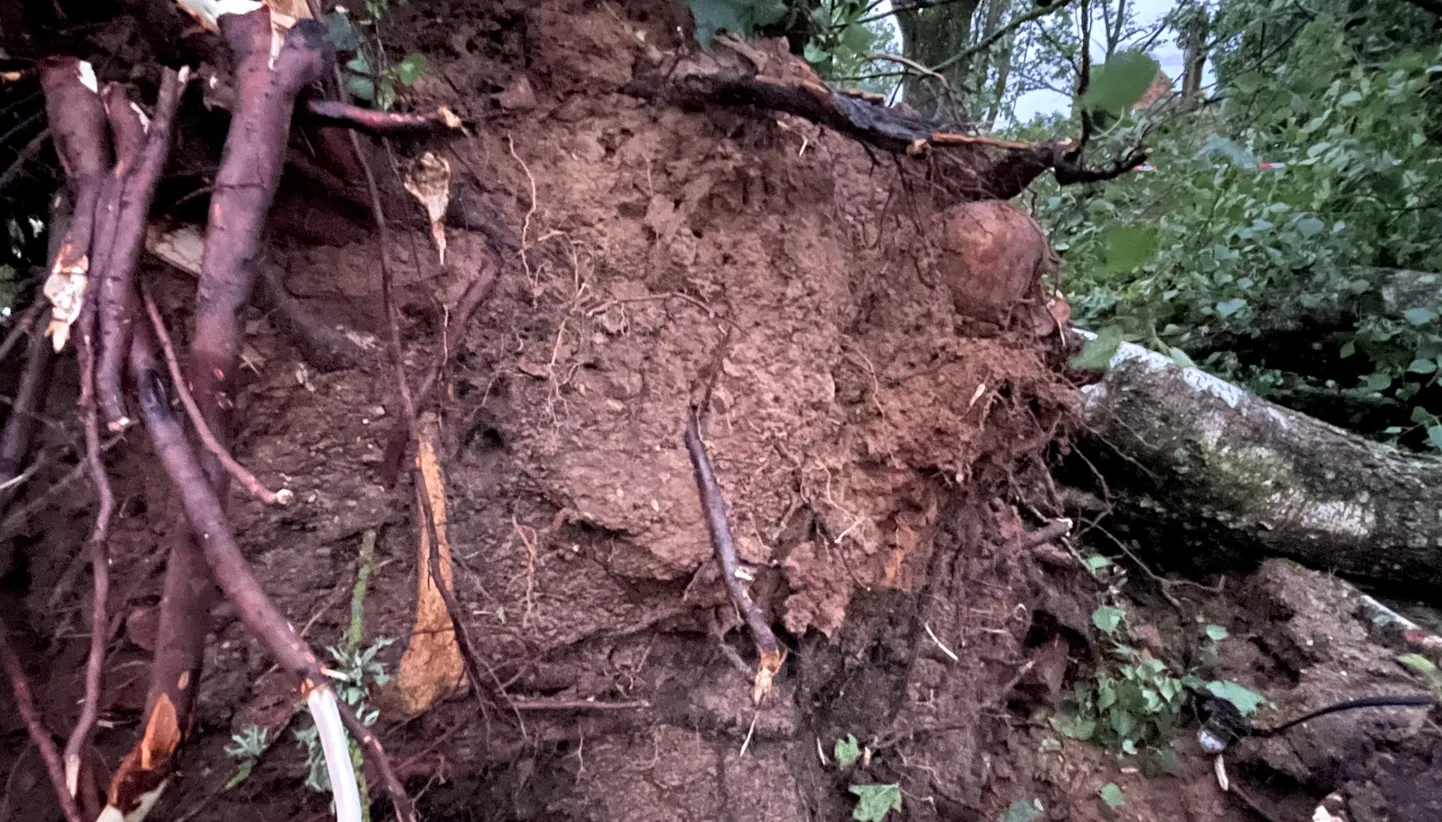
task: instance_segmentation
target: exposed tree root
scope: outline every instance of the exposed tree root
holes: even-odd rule
[[[379,111],[336,101],[314,99],[306,101],[306,112],[314,119],[359,130],[375,136],[393,136],[428,133],[446,130],[459,130],[462,126],[460,119],[448,108],[442,107],[430,112],[405,113]]]
[[[189,73],[187,68],[177,72],[166,69],[164,73],[153,117],[142,131],[144,142],[135,156],[122,158],[116,164],[113,199],[104,206],[114,212],[114,230],[105,249],[105,266],[99,273],[96,298],[99,315],[100,350],[95,377],[97,400],[108,428],[113,431],[122,430],[128,423],[123,396],[123,370],[139,308],[134,277],[135,266],[144,243],[148,217],[155,190],[169,155],[175,118]],[[139,114],[120,93],[121,115],[112,104],[110,114],[113,123],[127,121]]]
[[[213,575],[241,618],[282,666],[303,678],[302,692],[331,688],[317,658],[266,595],[238,546],[222,505],[180,423],[171,411],[169,395],[160,373],[148,336],[136,335],[131,364],[144,420],[155,450],[172,481],[193,531],[203,537],[198,541]],[[384,778],[391,769],[378,740],[352,716],[345,721],[381,775],[400,819],[412,819],[415,814],[399,781]],[[343,719],[349,713],[342,707]]]
[[[5,671],[17,709],[31,741],[39,751],[67,822],[82,822],[83,817],[78,806],[68,790],[59,752],[40,718],[29,683],[19,659],[10,643],[4,620],[0,617],[0,665]]]
[[[1068,140],[1029,143],[937,130],[930,122],[903,114],[872,100],[838,93],[811,77],[794,78],[797,73],[781,55],[768,54],[731,38],[717,38],[718,48],[657,67],[656,71],[633,82],[627,90],[639,96],[667,98],[683,104],[714,104],[765,109],[799,116],[887,152],[912,156],[957,156],[938,171],[938,182],[961,200],[1010,199],[1025,189],[1035,178],[1049,170],[1061,185],[1103,181],[1123,175],[1147,160],[1146,152],[1138,149],[1102,167],[1087,167],[1083,153],[1085,143]]]
[[[684,439],[692,465],[708,530],[727,591],[734,606],[745,620],[759,655],[753,691],[753,701],[759,704],[770,693],[774,676],[779,672],[785,657],[774,632],[748,592],[748,578],[742,568],[730,528],[724,499],[699,431],[700,412],[694,411],[688,415]]]

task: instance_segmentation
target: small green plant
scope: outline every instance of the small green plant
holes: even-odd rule
[[[382,110],[389,110],[394,106],[400,86],[411,87],[430,70],[429,60],[421,53],[410,53],[394,64],[388,63],[380,43],[379,24],[390,9],[384,0],[366,3],[366,18],[357,23],[347,14],[338,11],[326,19],[329,36],[337,51],[353,55],[344,64],[346,84],[351,95]],[[375,30],[374,35],[364,36],[361,30],[367,27]]]
[[[850,787],[850,792],[857,796],[857,803],[851,817],[859,822],[882,822],[890,811],[900,812],[902,805],[902,798],[899,784],[857,784]]]
[[[327,649],[335,663],[333,668],[342,677],[333,683],[337,696],[356,711],[357,715],[366,726],[373,725],[380,713],[366,704],[371,686],[387,684],[390,678],[383,665],[375,659],[378,653],[394,641],[383,636],[364,649],[331,647]],[[305,785],[318,792],[330,792],[330,784],[323,753],[316,727],[312,724],[296,731],[294,735],[305,751],[308,771]]]
[[[998,822],[1036,822],[1045,816],[1045,811],[1039,799],[1034,798],[1030,799],[1016,799],[999,818]]]
[[[241,733],[232,735],[232,743],[223,749],[226,754],[237,761],[236,771],[224,785],[224,790],[229,790],[249,778],[259,760],[270,746],[269,730],[255,725],[249,725]]]
[[[854,735],[849,735],[844,739],[837,739],[833,753],[839,768],[845,769],[850,767],[863,756],[861,749]]]
[[[1232,702],[1245,716],[1255,712],[1263,697],[1234,682],[1208,681],[1192,670],[1178,675],[1163,660],[1152,658],[1134,647],[1126,630],[1126,609],[1104,603],[1092,615],[1092,623],[1111,641],[1110,658],[1097,667],[1091,676],[1075,683],[1072,698],[1064,704],[1062,713],[1053,719],[1053,727],[1064,735],[1134,755],[1146,749],[1156,765],[1166,771],[1176,770],[1176,753],[1164,745],[1180,722],[1189,693],[1203,693]],[[1229,636],[1224,627],[1210,624],[1204,628],[1205,644],[1199,657],[1204,664],[1212,664],[1217,657],[1216,644]]]
[[[1114,811],[1120,808],[1125,802],[1124,794],[1116,784],[1108,782],[1099,789],[1098,794],[1099,798],[1108,810]]]

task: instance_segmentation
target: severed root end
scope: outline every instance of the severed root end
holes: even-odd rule
[[[756,674],[753,686],[753,704],[760,705],[769,698],[773,691],[774,676],[779,672],[785,657],[784,651],[763,653]]]
[[[107,423],[107,429],[112,433],[120,433],[132,425],[134,421],[125,415]]]
[[[293,502],[295,498],[295,494],[291,489],[283,488],[274,493],[274,499],[275,503],[282,506],[286,506]]]

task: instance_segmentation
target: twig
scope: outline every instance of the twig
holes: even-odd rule
[[[67,788],[64,772],[59,752],[39,716],[32,691],[19,659],[8,640],[8,632],[2,617],[0,620],[0,667],[4,668],[18,712],[32,742],[39,751],[67,822],[82,822],[82,815],[74,797]]]
[[[1017,539],[1017,548],[1026,550],[1051,541],[1069,533],[1073,525],[1072,520],[1063,518],[1051,522],[1035,530],[1024,533]]]
[[[760,657],[753,688],[753,702],[760,703],[771,691],[773,678],[779,671],[784,659],[778,640],[748,592],[730,527],[724,499],[699,431],[699,410],[691,409],[686,423],[684,441],[692,466],[707,526],[726,588],[733,604],[745,619]]]
[[[613,702],[578,699],[533,699],[509,698],[509,704],[513,709],[521,711],[620,711],[650,708],[650,703],[645,701],[631,701]]]
[[[306,112],[315,119],[359,130],[375,136],[390,136],[427,133],[446,130],[460,130],[463,122],[448,108],[443,106],[434,111],[409,113],[379,111],[332,100],[310,99],[306,103]]]
[[[15,158],[12,162],[0,176],[0,190],[10,183],[23,169],[26,164],[35,157],[51,138],[51,133],[48,128],[43,130],[16,154]]]
[[[0,362],[4,360],[9,353],[21,340],[26,338],[37,323],[41,316],[48,308],[48,303],[42,299],[37,299],[15,319],[15,324],[0,345]]]
[[[976,44],[934,66],[931,70],[935,72],[941,72],[986,50],[1017,29],[1028,23],[1061,10],[1069,5],[1072,0],[1062,0],[1051,5],[1039,5],[1031,11],[1015,18],[1006,25],[999,28],[993,33]]]
[[[898,55],[883,53],[873,53],[868,58],[874,61],[883,61],[895,63],[903,66],[923,75],[931,77],[939,81],[942,87],[949,92],[951,88],[950,84],[946,77],[937,70],[930,69],[908,58]]]
[[[255,497],[263,502],[273,505],[288,505],[294,498],[294,494],[289,488],[282,488],[278,491],[270,491],[247,469],[238,462],[218,440],[186,385],[180,363],[173,347],[172,341],[157,307],[149,293],[145,291],[142,296],[144,307],[159,345],[177,395],[201,442],[233,478]]]

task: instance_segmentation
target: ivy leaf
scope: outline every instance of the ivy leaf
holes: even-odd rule
[[[1092,623],[1100,630],[1109,635],[1115,633],[1126,614],[1125,610],[1107,605],[1101,605],[1092,613]]]
[[[1101,787],[1098,793],[1103,803],[1111,810],[1115,810],[1121,807],[1125,802],[1124,794],[1119,787],[1113,783],[1110,782]]]
[[[848,768],[856,762],[861,756],[861,750],[854,735],[849,734],[845,739],[836,739],[833,754],[839,768],[843,769]]]
[[[1035,822],[1044,816],[1044,810],[1039,799],[1028,800],[1018,799],[1013,802],[999,818],[998,822]]]
[[[1151,257],[1156,247],[1157,228],[1150,226],[1119,226],[1108,229],[1105,236],[1107,270],[1113,273],[1123,273],[1138,267]]]
[[[1158,75],[1159,63],[1144,52],[1133,50],[1117,53],[1107,62],[1095,70],[1086,93],[1082,99],[1082,105],[1089,109],[1115,112],[1128,109],[1142,98]]]
[[[1435,320],[1437,316],[1436,312],[1428,308],[1422,307],[1407,308],[1403,313],[1404,319],[1411,325],[1418,326],[1426,324]]]
[[[869,784],[865,785],[852,785],[849,790],[859,798],[851,817],[858,822],[882,822],[891,810],[900,811],[902,806],[902,797],[898,784]]]
[[[1255,712],[1264,699],[1261,695],[1237,683],[1229,681],[1213,681],[1206,684],[1206,690],[1213,696],[1231,703],[1244,716],[1248,716]]]
[[[1325,229],[1326,225],[1324,221],[1315,217],[1307,217],[1298,220],[1295,225],[1296,229],[1305,237],[1311,237],[1321,232]]]
[[[1433,359],[1429,359],[1417,358],[1408,367],[1408,372],[1423,375],[1434,374],[1438,369],[1437,362]]]
[[[1229,317],[1237,313],[1247,306],[1247,301],[1240,298],[1227,299],[1216,304],[1215,309],[1218,315],[1223,318]]]
[[[1122,329],[1118,326],[1110,326],[1102,329],[1093,339],[1087,341],[1081,352],[1070,360],[1069,366],[1076,370],[1104,371],[1108,368],[1122,341]]]
[[[1226,628],[1222,626],[1214,624],[1208,624],[1205,629],[1206,635],[1211,641],[1219,642],[1227,638],[1229,634]]]
[[[1177,752],[1170,747],[1152,748],[1152,758],[1157,767],[1163,771],[1170,774],[1178,773],[1183,767]]]
[[[1429,441],[1433,448],[1442,451],[1442,425],[1435,425],[1427,428],[1427,433]]]
[[[413,86],[418,79],[429,71],[428,59],[422,54],[416,53],[410,53],[396,65],[395,74],[397,79],[406,86]]]
[[[840,39],[840,44],[856,54],[865,54],[870,52],[873,37],[870,31],[863,25],[854,24],[847,27],[843,32]]]

